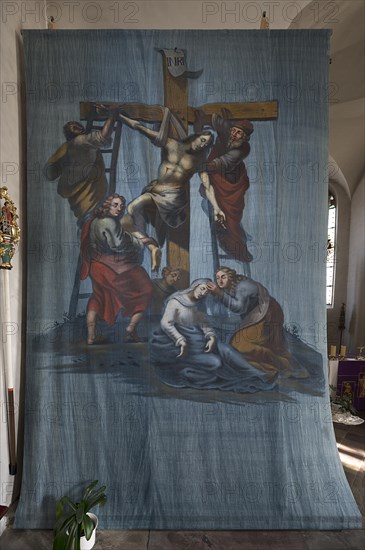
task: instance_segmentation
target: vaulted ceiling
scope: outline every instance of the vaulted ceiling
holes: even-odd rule
[[[364,55],[365,47],[364,32],[365,0],[338,0],[331,2],[320,2],[316,0],[309,3],[292,23],[291,28],[331,28],[333,32],[331,40],[330,95],[329,121],[330,125],[329,140],[329,154],[336,162],[339,168],[339,172],[333,175],[334,179],[344,186],[347,181],[348,193],[351,197],[364,175],[365,169],[365,138],[364,85],[365,62]]]

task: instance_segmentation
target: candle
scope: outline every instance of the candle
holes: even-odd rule
[[[331,357],[335,357],[336,355],[336,347],[335,345],[331,345],[330,348],[330,355]]]
[[[342,345],[341,344],[340,352],[340,356],[344,357],[346,354],[346,346]]]

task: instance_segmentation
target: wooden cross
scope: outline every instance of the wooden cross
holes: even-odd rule
[[[277,101],[262,102],[206,104],[198,107],[192,107],[188,105],[188,78],[183,75],[175,77],[171,75],[168,69],[165,55],[163,53],[164,102],[164,106],[169,108],[171,112],[177,116],[187,133],[189,125],[194,125],[194,131],[200,131],[197,122],[197,110],[205,115],[208,123],[213,113],[220,113],[223,109],[229,112],[229,120],[233,121],[241,119],[256,120],[272,120],[278,117],[278,105]],[[182,276],[179,282],[182,288],[189,286],[190,261],[189,256],[190,224],[190,216],[188,211],[185,224],[176,229],[168,228],[167,239],[167,264],[173,267],[180,267]],[[121,105],[117,103],[101,102],[106,106],[112,109],[121,106],[128,117],[147,123],[161,123],[163,118],[163,109],[159,106],[150,106],[139,103],[125,103]],[[80,120],[103,120],[107,117],[97,116],[95,110],[95,103],[80,102]],[[169,137],[177,138],[174,128],[170,128]],[[111,194],[116,189],[110,189]],[[223,210],[225,205],[220,205]]]

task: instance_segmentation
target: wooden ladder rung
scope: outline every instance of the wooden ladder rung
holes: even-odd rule
[[[112,147],[105,149],[99,149],[102,155],[109,154],[111,155],[110,160],[111,168],[105,168],[105,173],[109,175],[109,183],[112,187],[112,192],[114,192],[115,188],[116,169],[121,137],[121,132],[122,126],[121,121],[117,121],[113,128],[114,137]],[[80,300],[90,299],[91,293],[79,293],[80,287],[81,257],[79,257],[78,264],[75,275],[74,284],[69,306],[69,313],[70,317],[75,317],[77,312],[77,305]],[[86,131],[97,130],[101,131],[104,125],[105,121],[103,120],[88,119],[86,127]]]

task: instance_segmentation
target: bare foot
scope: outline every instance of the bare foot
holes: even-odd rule
[[[108,338],[106,337],[100,336],[96,336],[94,337],[88,337],[87,340],[87,344],[90,345],[99,345],[103,344],[108,343]]]
[[[126,329],[126,333],[129,339],[135,342],[140,342],[141,340],[138,335],[136,328],[134,325],[128,325]]]

